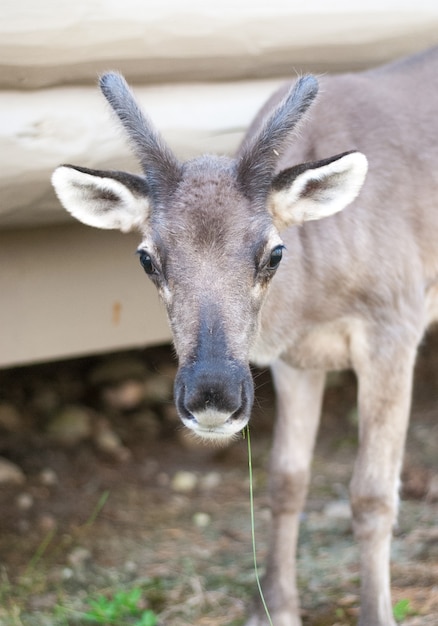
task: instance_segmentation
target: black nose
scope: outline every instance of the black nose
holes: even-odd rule
[[[228,413],[230,416],[240,409],[242,401],[242,388],[240,376],[236,376],[230,377],[229,372],[223,367],[217,367],[202,363],[191,368],[185,377],[185,391],[184,402],[186,410],[193,414],[210,409],[214,409],[222,413]]]
[[[227,360],[222,362],[202,361],[180,368],[175,383],[175,397],[177,409],[184,424],[203,437],[229,437],[243,428],[248,421],[253,401],[253,383],[249,367],[236,361]]]

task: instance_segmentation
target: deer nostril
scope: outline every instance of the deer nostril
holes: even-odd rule
[[[244,411],[244,404],[242,403],[240,407],[230,415],[229,420],[234,422],[239,420],[242,416],[242,414]]]

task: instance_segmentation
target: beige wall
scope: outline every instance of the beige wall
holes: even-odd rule
[[[232,152],[257,108],[280,81],[300,71],[346,70],[367,67],[438,43],[438,3],[434,0],[369,0],[365,3],[318,0],[273,0],[266,2],[239,0],[221,4],[200,0],[123,0],[78,0],[71,2],[21,0],[3,3],[0,24],[0,366],[10,365],[150,344],[169,339],[169,330],[155,292],[142,273],[133,254],[138,238],[73,225],[56,199],[50,185],[50,173],[59,163],[68,162],[92,167],[137,168],[95,85],[97,73],[110,69],[122,70],[134,84],[140,100],[178,155],[189,157],[204,151]]]
[[[369,0],[362,2],[347,0],[234,0],[228,3],[204,0],[78,0],[74,2],[46,0],[19,0],[3,3],[0,30],[0,86],[21,89],[71,83],[94,83],[96,73],[115,67],[137,82],[145,83],[257,78],[287,75],[294,66],[313,71],[338,70],[368,66],[436,42],[438,9],[436,0]]]
[[[141,268],[135,253],[139,237],[108,231],[100,231],[79,225],[73,225],[0,232],[0,366],[12,365],[58,358],[159,343],[168,340],[170,335],[164,313],[155,290]]]

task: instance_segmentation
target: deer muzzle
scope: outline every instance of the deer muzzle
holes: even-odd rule
[[[177,409],[183,424],[201,438],[218,441],[230,439],[245,427],[249,419],[253,401],[253,385],[252,376],[248,365],[228,359],[223,361],[198,361],[180,368],[175,381],[175,400]]]

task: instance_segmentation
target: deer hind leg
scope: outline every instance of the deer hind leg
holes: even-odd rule
[[[270,472],[270,491],[272,518],[269,552],[266,572],[262,585],[263,591],[274,626],[300,626],[299,605],[296,583],[296,547],[300,515],[306,497],[314,445],[320,415],[325,376],[324,372],[296,370],[279,360],[272,368],[273,376],[277,394],[277,419],[274,434]],[[252,616],[245,626],[268,626],[268,621],[260,602],[256,600],[256,607]]]
[[[381,358],[370,359],[365,367],[358,368],[359,390],[359,450],[350,487],[354,532],[359,545],[361,577],[361,604],[359,626],[396,626],[392,613],[390,589],[390,547],[392,530],[397,514],[399,479],[410,410],[413,370],[417,346],[401,349],[398,354],[394,354],[383,363]]]

